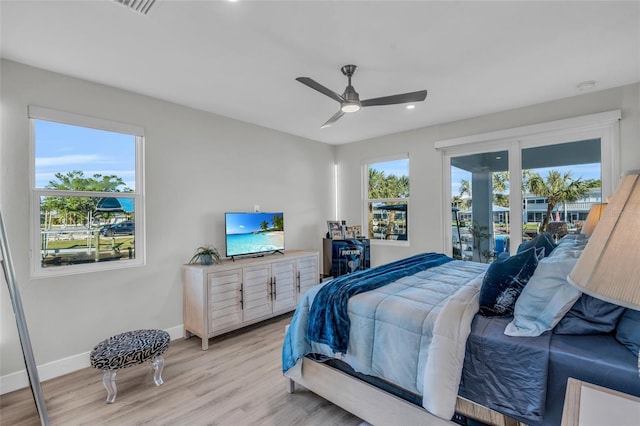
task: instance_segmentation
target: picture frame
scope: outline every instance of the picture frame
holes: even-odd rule
[[[357,238],[362,236],[362,229],[360,225],[355,225],[347,227],[345,238]]]
[[[342,229],[340,223],[340,221],[336,220],[328,220],[327,222],[328,230],[328,234],[331,239],[343,239],[343,234]]]

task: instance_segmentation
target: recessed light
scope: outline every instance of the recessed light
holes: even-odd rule
[[[580,83],[576,86],[578,90],[582,91],[589,90],[594,88],[596,84],[596,82],[592,80],[588,80],[590,81],[585,81]]]
[[[414,109],[415,107],[415,105],[411,104],[412,105],[408,105],[407,104],[406,109]]]

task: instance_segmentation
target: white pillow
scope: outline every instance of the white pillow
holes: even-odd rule
[[[581,292],[567,282],[567,276],[575,265],[581,250],[562,250],[557,253],[554,249],[551,256],[541,259],[535,271],[516,302],[514,309],[514,318],[505,328],[504,335],[534,337],[554,327],[570,309],[580,296]]]

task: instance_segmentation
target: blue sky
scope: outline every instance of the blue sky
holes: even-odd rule
[[[586,164],[566,166],[557,166],[546,168],[533,169],[544,178],[547,176],[550,170],[557,170],[562,173],[571,172],[571,176],[575,179],[579,178],[583,180],[592,179],[601,179],[600,163],[594,163],[590,164]],[[460,187],[460,183],[463,179],[468,180],[471,184],[471,173],[455,167],[451,167],[451,196],[459,195]]]
[[[266,212],[262,213],[252,213],[226,213],[226,230],[227,234],[237,234],[248,233],[262,229],[260,225],[263,221],[267,222],[269,226],[272,226],[274,216],[278,215],[282,216],[284,213],[270,213]]]
[[[600,179],[600,164],[597,163],[593,164],[584,164],[578,165],[543,168],[535,169],[544,179],[550,170],[558,170],[563,173],[569,170],[574,178],[580,178],[584,180],[589,179]],[[401,176],[406,175],[409,160],[406,159],[371,164],[376,170],[383,171],[386,176],[392,175]],[[452,166],[451,184],[452,182],[452,195],[458,195],[459,193],[461,180],[465,179],[471,182],[471,173]]]
[[[386,176],[394,175],[400,177],[408,175],[409,161],[408,159],[400,159],[402,160],[397,160],[370,164],[370,167],[376,170],[384,172]]]
[[[135,189],[135,136],[40,120],[35,120],[36,150],[36,187],[41,188],[45,187],[51,180],[55,180],[55,173],[60,172],[65,173],[75,170],[80,170],[84,172],[85,177],[91,177],[97,173],[103,175],[115,175],[123,179],[129,188]]]

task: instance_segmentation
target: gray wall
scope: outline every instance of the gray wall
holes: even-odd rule
[[[369,159],[409,152],[410,162],[409,246],[373,245],[371,250],[372,266],[424,251],[443,251],[442,240],[442,209],[440,205],[443,189],[443,176],[441,154],[434,149],[434,142],[454,138],[602,112],[619,109],[623,111],[620,126],[620,171],[640,169],[640,84],[625,86],[546,103],[392,135],[338,146],[336,156],[339,169],[339,196],[340,216],[349,223],[362,223],[361,179],[361,164]]]
[[[101,340],[115,333],[140,328],[170,328],[182,325],[182,298],[181,265],[190,259],[196,246],[211,242],[224,253],[224,211],[252,210],[256,204],[264,211],[284,211],[286,228],[285,244],[288,249],[321,250],[321,239],[326,229],[326,219],[333,216],[333,177],[334,147],[200,111],[3,60],[1,64],[2,135],[1,150],[0,199],[36,361],[40,365],[89,351]],[[29,126],[26,106],[30,104],[138,125],[146,128],[146,230],[147,264],[143,267],[34,280],[29,278]],[[1,286],[1,376],[25,369],[7,288],[4,281]]]

